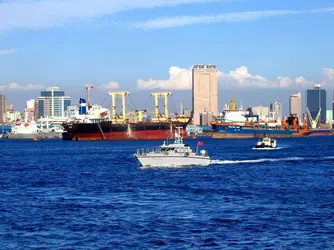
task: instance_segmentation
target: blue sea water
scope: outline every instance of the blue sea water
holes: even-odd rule
[[[91,142],[51,140],[0,140],[1,153],[0,164],[0,249],[334,249],[334,137],[316,137],[310,138],[278,139],[279,150],[264,151],[252,150],[257,140],[223,140],[203,139],[204,145],[213,158],[213,164],[206,167],[162,168],[141,168],[133,155],[138,147],[152,147],[158,145],[160,141],[107,141]],[[195,147],[197,140],[187,141]]]

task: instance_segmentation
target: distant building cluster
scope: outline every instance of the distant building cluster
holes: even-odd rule
[[[65,91],[60,91],[58,87],[51,87],[41,92],[41,96],[36,99],[27,100],[25,108],[23,113],[14,110],[14,105],[10,104],[7,104],[7,99],[6,95],[0,95],[0,123],[14,123],[19,120],[23,120],[26,122],[38,121],[38,119],[43,118],[48,118],[52,119],[57,117],[65,119],[67,110],[71,103],[71,97],[65,95]]]
[[[67,95],[57,87],[50,87],[40,93],[39,98],[28,100],[23,114],[14,110],[14,105],[8,104],[6,95],[0,95],[0,123],[12,123],[23,118],[26,122],[35,121],[46,119],[57,119],[60,121],[78,114],[79,110],[78,105],[71,105],[71,97]],[[181,103],[181,115],[187,117],[193,117],[192,124],[199,126],[209,126],[219,116],[224,112],[219,113],[218,106],[218,93],[217,70],[216,65],[195,65],[192,69],[192,109],[185,109]],[[291,95],[289,99],[289,116],[297,117],[300,124],[305,119],[310,124],[317,120],[317,126],[320,127],[324,124],[332,123],[334,118],[334,91],[331,110],[327,110],[326,90],[321,88],[321,84],[316,84],[313,89],[306,90],[304,110],[302,106],[302,95],[300,92]],[[262,122],[269,122],[274,121],[278,122],[288,117],[283,115],[283,110],[282,103],[275,101],[268,106],[254,106],[247,109],[249,115],[255,116]],[[101,112],[101,106],[95,105],[91,106],[91,112]],[[131,122],[136,122],[137,115],[133,112],[128,115]],[[145,115],[144,120],[150,120]],[[225,105],[225,109],[232,108]]]

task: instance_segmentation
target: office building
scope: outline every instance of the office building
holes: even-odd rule
[[[207,111],[203,111],[205,112],[201,112],[200,115],[200,124],[198,125],[203,126],[210,126],[210,124],[212,120],[212,113]]]
[[[5,123],[6,121],[6,96],[4,95],[0,95],[0,123]]]
[[[257,107],[252,107],[251,110],[253,115],[258,115],[260,119],[260,120],[267,121],[268,121],[270,116],[269,115],[269,107],[259,106],[255,106]]]
[[[292,115],[298,118],[299,121],[303,120],[302,119],[302,111],[301,96],[301,92],[294,94],[290,96],[289,103],[289,115]]]
[[[325,124],[326,122],[326,90],[322,89],[320,84],[315,84],[313,89],[310,89],[306,91],[306,106],[309,110],[312,117],[312,119],[316,119],[317,116],[320,110],[321,109],[319,121],[320,124]]]
[[[282,104],[278,102],[274,102],[270,104],[270,115],[272,120],[277,121],[281,120],[282,116]]]
[[[24,116],[25,122],[28,122],[35,121],[35,116],[36,118],[35,114],[37,111],[37,109],[35,109],[36,105],[36,101],[33,99],[29,100],[28,100],[26,104],[25,113],[25,118]]]
[[[10,110],[6,112],[6,122],[9,123],[13,123],[17,121],[17,120],[21,120],[21,113],[17,111],[11,110]]]
[[[65,112],[67,109],[67,107],[71,105],[71,97],[67,96],[65,96],[65,92],[64,91],[60,91],[58,87],[51,87],[46,90],[47,91],[42,91],[40,97],[38,97],[38,110],[39,118],[42,117],[63,117],[65,116]]]
[[[214,116],[218,116],[218,91],[217,74],[217,70],[216,66],[212,65],[195,65],[192,70],[192,81],[193,101],[192,99],[193,105],[193,125],[200,125],[201,113],[206,112],[210,113]],[[209,123],[212,121],[208,121]]]

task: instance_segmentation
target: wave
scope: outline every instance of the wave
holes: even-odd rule
[[[256,163],[275,162],[280,162],[299,161],[318,160],[334,160],[334,156],[329,156],[325,157],[317,157],[319,158],[313,157],[314,158],[308,157],[296,157],[276,158],[262,158],[258,159],[240,160],[212,160],[211,163],[212,164],[222,165],[227,164],[249,164]]]

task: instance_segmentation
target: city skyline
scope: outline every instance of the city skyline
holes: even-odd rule
[[[334,86],[334,51],[332,42],[334,37],[330,24],[334,21],[334,3],[329,1],[308,1],[296,0],[284,2],[277,0],[270,1],[258,0],[152,0],[148,1],[138,0],[111,1],[99,0],[93,4],[86,0],[42,1],[27,0],[18,2],[0,1],[0,92],[6,94],[8,101],[23,111],[26,99],[37,98],[38,92],[50,86],[58,86],[71,96],[74,104],[84,95],[82,85],[91,83],[96,88],[92,94],[93,102],[102,104],[107,92],[113,90],[125,90],[130,92],[137,103],[142,103],[151,91],[172,91],[177,103],[183,102],[188,109],[191,105],[191,69],[196,64],[215,64],[218,70],[219,102],[220,110],[235,92],[245,106],[252,105],[268,105],[273,101],[282,102],[284,113],[288,110],[288,96],[297,92],[304,94],[306,89],[312,88],[315,83],[319,83],[331,94]],[[329,95],[327,105],[331,105],[332,96]]]

